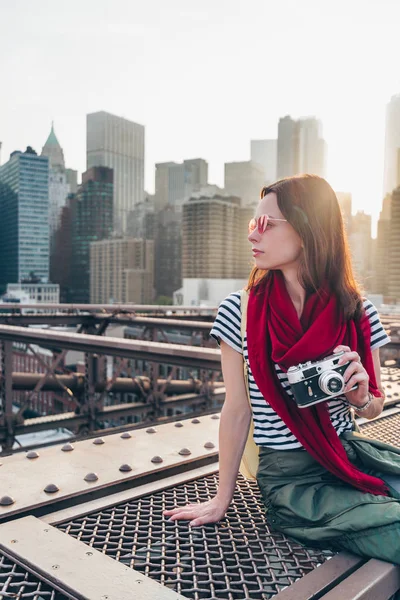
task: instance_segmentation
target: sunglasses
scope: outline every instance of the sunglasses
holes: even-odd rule
[[[267,228],[269,222],[273,222],[278,221],[283,222],[287,222],[287,219],[272,218],[267,214],[263,214],[257,218],[253,218],[249,221],[248,228],[248,234],[252,233],[257,227],[259,233],[261,234],[265,232]]]

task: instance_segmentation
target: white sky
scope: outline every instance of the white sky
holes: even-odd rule
[[[3,143],[2,162],[6,161],[10,152],[31,145],[40,153],[54,119],[56,133],[63,148],[68,167],[85,170],[85,114],[103,109],[146,125],[146,190],[154,191],[154,162],[203,157],[209,162],[209,181],[223,186],[223,162],[250,159],[250,140],[276,137],[279,117],[289,114],[293,117],[314,115],[322,120],[328,148],[328,179],[335,189],[353,192],[353,209],[364,209],[377,217],[381,204],[385,113],[386,105],[392,95],[400,91],[399,0],[201,0],[49,0],[0,0],[0,139]]]

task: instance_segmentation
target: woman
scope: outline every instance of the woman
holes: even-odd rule
[[[400,450],[355,433],[351,406],[357,415],[371,419],[381,414],[384,398],[380,374],[379,348],[389,341],[374,306],[361,296],[353,274],[340,210],[335,193],[324,179],[311,175],[301,175],[285,179],[263,189],[254,220],[249,221],[249,238],[256,264],[249,277],[246,334],[242,351],[240,293],[232,293],[221,303],[211,334],[220,344],[223,376],[226,388],[226,397],[220,420],[220,480],[217,495],[208,502],[175,508],[164,512],[171,520],[189,519],[192,526],[218,521],[225,515],[233,495],[240,461],[252,417],[254,422],[254,439],[260,450],[257,479],[267,511],[269,526],[307,544],[340,550],[347,549],[362,556],[378,558],[400,564]],[[344,374],[346,384],[343,395],[307,408],[297,407],[286,373],[289,367],[310,361],[318,361],[340,351],[344,352],[339,363],[347,365]],[[251,410],[248,402],[242,365],[243,358],[247,364]]]

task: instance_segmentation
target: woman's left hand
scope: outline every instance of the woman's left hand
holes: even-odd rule
[[[369,376],[362,364],[358,352],[352,351],[348,346],[340,345],[334,349],[334,353],[344,351],[343,355],[340,359],[338,365],[351,361],[343,375],[346,384],[344,390],[347,399],[351,404],[362,407],[368,401],[369,381]],[[356,383],[358,386],[355,390],[349,391]]]

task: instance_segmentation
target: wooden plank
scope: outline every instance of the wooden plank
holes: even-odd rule
[[[297,581],[281,592],[274,596],[274,600],[311,600],[318,597],[344,578],[352,573],[365,562],[365,559],[345,552],[342,552],[327,561]],[[348,600],[346,596],[338,597],[336,599]]]
[[[380,560],[371,559],[328,593],[321,597],[321,600],[388,600],[396,591],[400,589],[400,566]]]
[[[156,598],[162,600],[184,600],[184,596],[177,593],[77,540],[31,516],[0,525],[0,547],[35,572],[69,592],[88,600],[152,600]]]
[[[73,451],[65,452],[61,450],[64,444],[39,449],[37,458],[29,459],[27,454],[20,453],[2,458],[0,489],[0,497],[8,496],[14,499],[15,503],[5,506],[0,506],[0,520],[4,520],[12,515],[90,492],[129,481],[134,481],[156,472],[160,473],[161,480],[163,471],[184,464],[188,465],[205,461],[217,462],[218,453],[218,442],[219,420],[207,415],[194,420],[190,419],[182,420],[183,427],[176,427],[174,422],[130,431],[131,438],[123,439],[119,433],[103,437],[104,443],[97,446],[93,438],[73,443]],[[50,484],[55,484],[59,490],[54,493],[47,493],[43,490]],[[84,480],[89,473],[95,473],[99,479],[91,481]],[[131,471],[119,471],[120,467],[125,464],[131,467]],[[155,456],[161,457],[163,462],[151,462]],[[191,454],[179,454],[182,449],[188,449]],[[207,442],[213,443],[212,449],[204,447]],[[154,433],[147,433],[148,429],[154,430]]]

